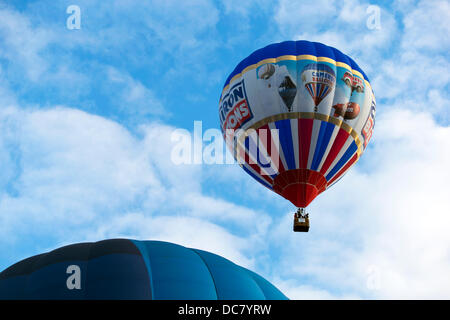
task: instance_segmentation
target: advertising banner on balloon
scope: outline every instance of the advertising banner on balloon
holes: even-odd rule
[[[369,137],[368,133],[362,135],[361,131],[366,123],[371,109],[375,110],[375,101],[371,88],[364,90],[368,83],[359,74],[354,74],[347,68],[328,62],[319,62],[307,59],[295,61],[283,60],[276,63],[264,63],[242,74],[234,81],[225,87],[221,97],[219,111],[222,130],[231,129],[246,129],[261,120],[272,116],[290,112],[315,113],[334,118],[347,124],[360,134],[361,141],[365,141],[365,137]],[[370,106],[363,109],[362,106]]]

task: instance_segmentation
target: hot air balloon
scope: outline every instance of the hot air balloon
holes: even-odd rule
[[[219,103],[219,117],[224,138],[229,149],[241,167],[258,182],[292,202],[298,209],[294,215],[294,231],[309,231],[309,217],[305,213],[305,209],[316,197],[334,184],[359,160],[371,137],[375,122],[376,101],[368,78],[358,65],[349,57],[336,49],[317,42],[299,41],[287,41],[270,45],[254,52],[238,64],[225,82]]]
[[[287,300],[286,296],[266,280],[257,274],[215,254],[167,242],[157,241],[142,241],[123,239],[110,239],[97,242],[81,243],[65,246],[49,252],[30,257],[15,264],[0,273],[0,299],[51,299],[64,300],[68,299],[89,300],[119,299],[184,300]]]
[[[331,91],[331,90],[335,84],[335,73],[333,69],[327,65],[323,63],[312,63],[305,66],[301,74],[302,81],[312,98],[316,107]]]

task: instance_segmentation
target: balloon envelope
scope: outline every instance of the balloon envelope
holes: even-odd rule
[[[17,263],[0,273],[0,299],[126,299],[183,300],[262,299],[287,299],[278,289],[257,274],[215,254],[166,242],[156,241],[142,241],[122,239],[112,239],[93,243],[80,243],[59,248],[50,252],[34,256]]]
[[[338,50],[320,43],[304,41],[287,41],[281,43],[273,44],[256,51],[239,63],[226,80],[219,103],[219,114],[222,130],[228,146],[236,160],[246,172],[263,185],[289,200],[298,207],[306,207],[314,198],[336,182],[357,162],[370,140],[375,122],[376,101],[368,78],[357,64],[349,57]]]

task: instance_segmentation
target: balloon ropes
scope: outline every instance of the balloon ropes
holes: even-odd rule
[[[228,148],[244,171],[260,183],[293,203],[299,209],[294,217],[294,231],[309,231],[309,217],[304,214],[304,209],[319,195],[339,180],[359,159],[370,141],[375,123],[376,101],[368,78],[360,67],[349,57],[338,50],[320,43],[304,41],[287,41],[282,43],[272,44],[256,51],[240,62],[228,77],[224,85],[219,104],[219,115],[222,132]]]

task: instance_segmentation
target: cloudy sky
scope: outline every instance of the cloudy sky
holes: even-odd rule
[[[212,1],[207,0],[159,1],[120,0],[112,1],[0,1],[0,270],[24,258],[71,243],[119,237],[162,240],[214,252],[255,271],[270,280],[292,299],[362,299],[450,298],[450,171],[448,167],[450,160],[450,3],[444,0],[376,2],[346,0]],[[293,205],[255,182],[235,164],[175,164],[171,159],[174,132],[183,133],[185,138],[194,140],[194,121],[202,121],[202,132],[219,127],[218,100],[225,79],[238,62],[255,50],[274,42],[299,39],[322,42],[335,47],[354,58],[370,79],[377,99],[377,116],[373,139],[359,162],[341,181],[321,195],[310,206],[312,228],[307,234],[291,232]],[[80,8],[80,29],[73,28],[67,8],[73,4]]]

